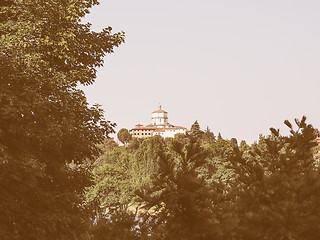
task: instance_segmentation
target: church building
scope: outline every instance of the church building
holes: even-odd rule
[[[170,137],[173,138],[175,134],[180,133],[186,134],[187,130],[186,128],[179,126],[175,126],[169,123],[168,122],[168,113],[162,109],[161,105],[159,103],[158,109],[152,112],[152,123],[146,126],[144,126],[140,124],[134,125],[136,126],[129,131],[132,136],[132,137],[139,138],[146,138],[158,135],[162,136],[164,138]]]

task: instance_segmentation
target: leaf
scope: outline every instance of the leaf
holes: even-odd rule
[[[277,130],[271,127],[270,130],[273,135],[277,137],[279,137],[279,129],[277,129]]]
[[[284,123],[286,125],[291,129],[292,129],[292,124],[287,120],[285,120]]]

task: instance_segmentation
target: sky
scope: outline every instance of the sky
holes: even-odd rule
[[[101,4],[93,8],[88,16],[82,21],[92,23],[92,30],[98,31],[110,25],[114,32],[125,31],[125,42],[111,54],[106,56],[104,66],[98,70],[96,82],[92,85],[83,88],[90,104],[99,103],[105,111],[105,118],[117,124],[117,131],[122,128],[130,129],[139,123],[145,125],[151,123],[151,112],[157,109],[159,102],[168,113],[169,123],[189,128],[197,120],[203,130],[208,126],[217,136],[220,131],[223,138],[245,140],[250,143],[258,139],[259,134],[269,134],[269,127],[279,128],[284,135],[288,133],[283,122],[286,118],[294,123],[294,119],[307,115],[307,122],[320,129],[319,91],[320,87],[320,1],[316,0],[160,0],[100,0]]]

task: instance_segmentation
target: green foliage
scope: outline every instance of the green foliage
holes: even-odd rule
[[[111,151],[106,153],[103,157],[103,162],[93,169],[93,185],[86,189],[86,203],[96,203],[100,206],[109,207],[113,207],[121,205],[130,204],[131,199],[134,195],[134,187],[133,183],[131,179],[131,158],[130,154],[126,151],[124,147],[118,147]]]
[[[93,185],[86,189],[86,203],[96,203],[104,208],[134,204],[135,204],[135,191],[142,187],[142,186],[150,183],[150,176],[156,171],[157,159],[157,152],[164,148],[164,142],[162,138],[157,136],[144,140],[136,151],[132,152],[129,145],[128,147],[115,147],[112,151],[108,151],[99,159],[99,163],[93,170]]]
[[[92,228],[91,235],[88,239],[97,240],[136,240],[141,239],[141,229],[138,228],[139,224],[139,220],[136,218],[136,214],[129,212],[124,209],[119,209],[108,213],[110,214],[103,216],[104,215],[98,217],[96,224],[94,224]]]
[[[290,129],[291,135],[287,137],[280,135],[278,130],[271,128],[272,136],[263,139],[251,152],[249,157],[244,157],[242,152],[235,148],[235,154],[232,160],[233,165],[237,175],[237,180],[233,188],[233,194],[235,194],[235,203],[230,210],[234,217],[238,219],[238,223],[235,227],[235,236],[240,239],[319,239],[319,235],[318,226],[320,222],[319,211],[320,213],[320,177],[319,170],[315,166],[312,149],[315,145],[314,141],[314,130],[312,126],[305,123],[305,117],[300,121],[296,119],[298,129],[294,130],[290,122],[285,121],[285,123]]]
[[[99,152],[97,146],[113,129],[114,125],[104,119],[102,109],[98,106],[90,107],[83,92],[77,88],[78,84],[87,85],[93,83],[96,76],[96,68],[102,66],[104,57],[123,41],[123,33],[111,34],[111,27],[98,32],[90,31],[90,24],[81,24],[81,19],[97,1],[79,0],[73,1],[43,0],[31,1],[23,0],[19,1],[5,0],[0,2],[0,73],[0,178],[1,206],[0,234],[2,239],[76,239],[85,231],[89,221],[88,211],[82,206],[82,196],[83,187],[89,184],[88,172],[84,168],[86,161],[98,156]]]
[[[217,182],[222,182],[227,185],[229,181],[234,181],[234,171],[231,167],[231,163],[229,160],[233,153],[233,149],[234,143],[232,140],[228,140],[220,138],[216,140],[207,140],[202,143],[204,148],[210,153],[208,158],[204,166],[200,168],[200,172],[205,178],[208,183]]]
[[[192,136],[182,135],[165,141],[161,138],[157,137],[144,140],[136,151],[132,151],[129,147],[122,147],[122,151],[126,151],[130,155],[129,168],[120,170],[118,174],[108,173],[111,177],[126,171],[122,176],[128,179],[127,186],[133,186],[130,191],[130,195],[135,205],[141,207],[135,218],[130,220],[130,211],[124,211],[122,215],[108,216],[117,219],[113,221],[105,220],[97,227],[102,231],[109,231],[105,235],[116,233],[113,238],[130,236],[134,239],[146,240],[175,239],[193,240],[220,239],[320,239],[318,228],[320,221],[320,173],[313,156],[315,132],[312,126],[306,124],[304,118],[300,121],[296,120],[297,130],[293,129],[292,124],[287,121],[284,123],[290,128],[291,136],[281,136],[278,130],[272,128],[270,136],[260,136],[258,142],[250,146],[243,141],[238,145],[235,139],[227,140],[220,137],[216,140],[209,138],[196,138]],[[119,190],[110,188],[103,195],[110,195],[110,191],[118,192],[114,199],[121,199],[122,195]],[[121,162],[124,157],[119,155],[113,159],[113,164],[117,164],[116,159]],[[108,183],[119,186],[125,182],[118,181]],[[126,224],[127,228],[122,227]]]
[[[158,152],[159,156],[159,171],[153,176],[151,184],[138,193],[141,199],[146,203],[145,208],[149,208],[153,207],[158,212],[154,219],[158,224],[158,228],[155,228],[153,234],[162,236],[162,239],[218,239],[221,234],[216,224],[212,219],[213,217],[212,208],[217,202],[222,192],[217,183],[213,184],[209,187],[204,180],[198,174],[197,169],[204,165],[205,161],[208,156],[208,152],[201,148],[200,144],[191,139],[190,143],[185,146],[176,141],[173,141],[172,150],[175,154],[169,154],[162,151]]]
[[[188,144],[190,142],[190,138],[189,135],[187,135],[182,133],[178,133],[174,135],[174,140],[175,140],[179,142],[184,145]]]
[[[200,130],[200,126],[198,122],[197,123],[197,119],[192,125],[190,131],[190,135],[194,137],[199,138],[202,136],[203,132],[203,131]]]
[[[99,149],[101,153],[98,158],[95,160],[93,166],[100,165],[104,162],[104,154],[101,154],[103,153],[109,152],[118,147],[118,145],[113,139],[109,138],[105,138],[103,142],[99,144],[97,144],[97,148]]]
[[[163,138],[159,136],[155,136],[144,140],[141,144],[138,149],[134,154],[134,160],[132,164],[133,174],[134,178],[140,183],[137,185],[141,186],[150,182],[150,176],[157,171],[157,167],[158,153],[164,151],[166,147]]]
[[[133,138],[132,138],[127,147],[128,151],[131,151],[129,152],[134,153],[139,147],[144,140],[145,139]]]
[[[121,143],[122,142],[124,144],[125,144],[129,143],[132,138],[132,137],[128,130],[124,128],[123,128],[120,130],[119,131],[117,135],[117,137]]]
[[[201,137],[202,141],[205,143],[211,143],[215,142],[215,138],[214,133],[213,134],[208,126],[207,127],[206,131],[204,131]]]
[[[103,142],[97,145],[98,148],[100,149],[102,153],[111,151],[117,147],[118,147],[118,144],[111,138],[105,138]]]
[[[240,150],[244,152],[250,150],[250,146],[247,144],[245,140],[241,140],[239,147]]]

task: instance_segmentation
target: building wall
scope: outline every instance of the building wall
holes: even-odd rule
[[[130,133],[132,137],[139,138],[146,138],[151,137],[153,136],[153,132],[156,130],[152,129],[142,129],[144,128],[138,129],[137,128],[135,129],[130,130]]]
[[[174,127],[174,125],[168,124],[168,119],[167,112],[161,109],[161,105],[159,105],[158,110],[152,112],[152,124],[148,125],[144,127],[143,126],[139,124],[134,128],[130,130],[130,135],[131,133],[132,137],[139,138],[146,138],[158,135],[162,136],[164,138],[170,137],[173,138],[175,134],[180,133],[186,134],[187,129],[179,126]]]
[[[167,114],[166,112],[156,112],[152,113],[152,124],[155,125],[159,125],[166,124],[168,123],[168,119]]]
[[[153,136],[158,135],[159,135],[164,138],[169,138],[167,137],[174,138],[174,135],[178,133],[186,134],[186,129],[175,129],[171,128],[169,129],[164,129],[161,131],[157,131],[153,132]]]

